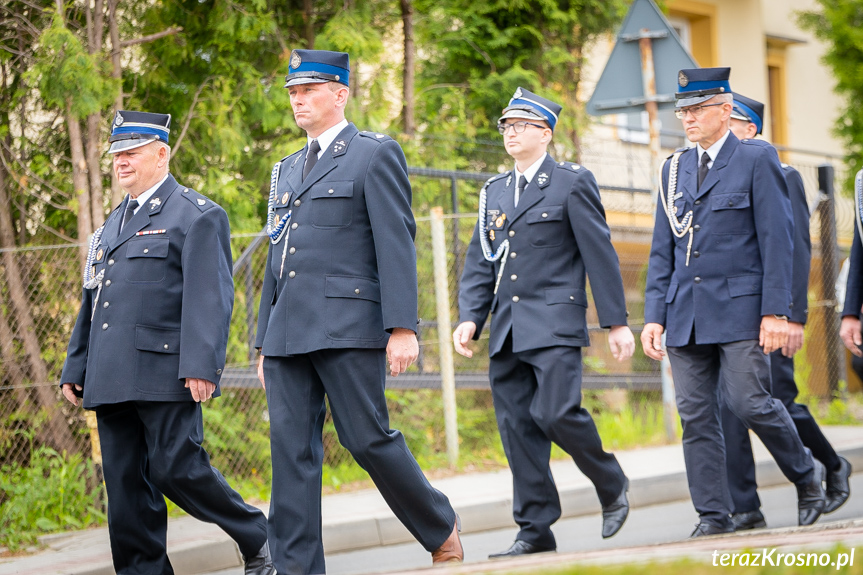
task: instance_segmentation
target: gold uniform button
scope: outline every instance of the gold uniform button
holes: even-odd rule
[[[298,228],[298,224],[297,223],[293,223],[291,227],[292,229],[296,229]]]
[[[294,271],[290,271],[288,275],[290,278],[294,278],[296,276],[296,272]]]
[[[290,255],[291,254],[294,254],[296,252],[296,248],[295,247],[291,247],[289,250]]]
[[[517,303],[519,301],[519,297],[517,296],[513,296],[512,299],[512,301]]]
[[[301,205],[301,201],[302,200],[298,199],[294,201],[294,206],[299,206]]]
[[[514,237],[515,235],[515,231],[511,230],[508,233],[509,237]]]

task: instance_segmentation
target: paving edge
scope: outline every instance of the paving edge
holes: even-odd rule
[[[324,546],[328,553],[348,551],[415,541],[407,530],[394,516],[360,518],[356,520],[323,525]],[[223,539],[209,539],[203,543],[185,545],[169,549],[169,555],[176,575],[190,575],[242,566],[242,559],[235,543],[226,534]],[[669,474],[630,479],[630,502],[633,509],[688,499],[688,486],[684,471]],[[462,534],[514,526],[511,511],[511,498],[500,500],[489,500],[456,507],[462,521]],[[561,489],[562,518],[597,514],[600,510],[593,487]],[[774,486],[787,482],[774,461],[770,459],[757,463],[757,472],[760,487]],[[863,471],[863,445],[837,451],[849,461],[858,473]],[[70,575],[114,575],[113,567],[108,564],[91,566],[68,573]]]

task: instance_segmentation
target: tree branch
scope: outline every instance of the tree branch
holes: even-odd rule
[[[212,76],[208,76],[202,83],[197,90],[194,96],[188,112],[186,116],[184,124],[175,144],[172,148],[172,155],[175,155],[179,149],[182,142],[185,136],[191,121],[194,115],[194,110],[197,104],[200,95],[205,86],[208,84]]]
[[[179,26],[175,26],[159,32],[137,38],[126,40],[120,42],[120,48],[124,48],[130,46],[150,42],[171,35],[177,34],[183,30],[183,28]]]

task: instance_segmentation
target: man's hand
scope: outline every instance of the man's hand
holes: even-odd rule
[[[78,399],[73,390],[73,383],[63,383],[62,386],[62,391],[65,398],[71,403],[76,406],[80,405]],[[74,383],[74,388],[79,392],[83,390],[82,386]]]
[[[620,325],[616,326],[612,326],[608,335],[608,342],[610,350],[615,358],[619,361],[623,361],[630,358],[634,354],[635,344],[634,337],[629,327],[625,325]]]
[[[859,347],[863,342],[863,335],[861,335],[861,323],[858,317],[852,316],[846,316],[841,319],[840,336],[847,349],[853,354],[858,357],[863,357],[863,352]]]
[[[257,370],[257,374],[258,378],[262,385],[262,389],[266,389],[263,366],[264,358],[263,354],[261,354],[258,361]]]
[[[204,402],[212,397],[216,387],[214,383],[207,380],[194,378],[186,378],[185,387],[190,390],[194,401],[199,402]]]
[[[759,339],[759,345],[763,347],[763,351],[765,355],[769,354],[774,351],[781,348],[787,344],[789,331],[788,321],[783,319],[779,319],[770,314],[762,317]]]
[[[789,325],[788,340],[785,346],[782,347],[782,354],[786,357],[792,357],[802,348],[804,341],[804,324],[789,321]]]
[[[660,324],[656,323],[646,323],[642,331],[640,339],[645,354],[652,359],[656,360],[660,360],[664,357],[665,352],[662,348],[662,344],[661,337],[664,331],[664,327]]]
[[[419,350],[416,335],[413,331],[405,328],[394,328],[390,336],[386,349],[387,359],[389,363],[391,375],[396,376],[406,371],[409,366],[418,358]]]
[[[456,352],[465,357],[472,358],[473,352],[468,346],[468,342],[472,339],[476,332],[477,325],[471,321],[467,321],[459,324],[453,333],[453,343]]]

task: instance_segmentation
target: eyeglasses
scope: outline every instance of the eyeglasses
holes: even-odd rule
[[[500,134],[505,135],[507,131],[511,128],[518,134],[522,133],[526,130],[526,126],[530,125],[542,129],[546,129],[546,127],[538,124],[524,121],[520,121],[507,124],[498,124],[498,130]]]
[[[724,104],[724,101],[719,103],[699,105],[692,106],[681,109],[675,110],[675,116],[681,120],[685,118],[687,113],[690,113],[696,119],[701,117],[705,111],[704,108],[715,106],[720,106]]]

